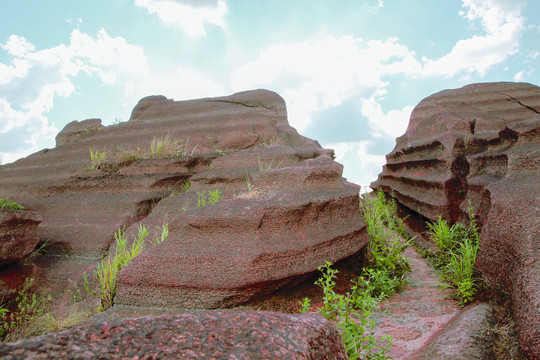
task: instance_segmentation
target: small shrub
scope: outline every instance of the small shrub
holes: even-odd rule
[[[355,309],[357,289],[354,285],[350,291],[344,295],[338,294],[334,292],[335,280],[339,271],[331,268],[332,262],[325,262],[327,263],[317,269],[322,272],[322,277],[315,282],[323,291],[323,306],[315,310],[319,312],[327,319],[331,321],[337,320],[337,325],[342,337],[349,359],[388,359],[387,354],[391,347],[391,338],[387,336],[380,339],[380,345],[374,335],[374,328],[373,321],[369,319],[370,312],[362,309],[359,313]],[[311,310],[310,299],[306,298],[300,303],[301,307],[300,312],[307,312]]]
[[[15,202],[11,201],[7,198],[0,198],[0,209],[11,210],[25,210],[27,209],[23,206]]]

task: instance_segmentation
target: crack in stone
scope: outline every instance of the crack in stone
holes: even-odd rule
[[[524,104],[517,99],[509,95],[505,94],[500,94],[507,97],[512,101],[513,101],[526,108],[538,114],[540,114],[540,111],[539,111],[532,107]]]
[[[261,104],[255,105],[250,105],[239,101],[225,100],[210,100],[210,102],[214,102],[229,103],[233,104],[240,105],[251,108],[256,108],[260,107],[264,108],[268,110],[274,111],[276,110],[272,108]]]

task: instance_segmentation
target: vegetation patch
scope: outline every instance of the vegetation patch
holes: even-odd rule
[[[10,304],[4,303],[0,304],[0,339],[3,341],[15,341],[20,339],[38,334],[43,331],[43,324],[40,318],[44,315],[51,300],[50,296],[31,294],[30,289],[34,279],[27,279],[20,288],[16,290],[16,299]]]
[[[90,164],[85,168],[89,170],[95,169],[112,170],[138,160],[149,159],[159,159],[181,157],[193,155],[196,151],[197,145],[190,147],[189,143],[189,139],[185,141],[179,140],[173,140],[169,134],[164,137],[154,137],[147,151],[143,150],[139,147],[132,149],[122,147],[118,147],[115,157],[110,157],[110,152],[97,150],[93,151],[90,147]]]
[[[456,223],[451,226],[444,220],[440,216],[436,223],[428,224],[431,239],[437,245],[438,253],[428,253],[428,257],[436,268],[441,271],[441,277],[447,285],[456,290],[452,297],[458,300],[461,305],[465,305],[473,301],[480,285],[480,274],[476,266],[476,258],[479,245],[480,235],[475,216],[474,209],[469,205],[469,226],[460,223]]]
[[[385,336],[378,340],[374,335],[374,322],[369,318],[370,310],[374,309],[381,301],[398,291],[405,285],[405,272],[410,270],[408,259],[402,254],[409,242],[401,242],[395,237],[395,232],[404,233],[401,220],[396,215],[396,205],[394,201],[387,202],[383,192],[379,192],[375,199],[366,198],[361,202],[360,209],[368,226],[367,230],[370,237],[366,265],[363,269],[363,275],[354,281],[349,291],[345,294],[336,294],[335,288],[338,271],[331,268],[333,263],[329,262],[318,268],[322,275],[315,284],[323,290],[323,306],[313,310],[321,313],[327,319],[336,322],[341,334],[349,359],[391,359],[388,355],[391,347],[391,337]],[[310,298],[305,298],[301,303],[300,312],[312,311]],[[387,231],[388,227],[394,231]]]
[[[0,198],[0,209],[11,210],[25,210],[27,209],[23,206],[15,202],[11,201],[7,198]]]
[[[113,305],[116,292],[116,287],[118,274],[132,259],[138,255],[145,249],[148,241],[152,245],[156,245],[164,241],[168,235],[168,226],[166,223],[161,229],[161,236],[158,236],[152,241],[145,240],[149,235],[147,226],[139,225],[138,232],[130,246],[127,245],[128,241],[124,230],[118,230],[115,235],[116,247],[114,256],[110,257],[105,257],[95,271],[94,274],[99,284],[99,288],[97,292],[101,298],[101,307],[99,310],[104,311]],[[88,282],[86,280],[84,287],[89,290]]]

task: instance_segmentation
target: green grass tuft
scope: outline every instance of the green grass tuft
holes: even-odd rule
[[[132,259],[138,255],[145,249],[146,245],[145,239],[149,235],[147,226],[140,225],[138,229],[138,233],[131,245],[127,247],[127,237],[124,230],[118,230],[115,234],[116,247],[114,256],[103,259],[101,263],[95,271],[94,274],[99,283],[100,287],[98,292],[101,298],[101,310],[105,310],[113,305],[116,292],[116,287],[118,274]],[[168,235],[168,225],[165,224],[161,229],[161,236],[155,238],[151,243],[153,245],[163,242]]]
[[[439,250],[437,254],[432,255],[432,261],[435,267],[440,270],[442,279],[451,287],[455,289],[453,297],[457,299],[461,305],[466,305],[474,300],[480,284],[479,274],[475,264],[478,250],[480,237],[475,216],[473,209],[469,206],[469,213],[470,221],[468,227],[460,223],[449,226],[447,222],[440,217],[436,223],[428,224],[431,238],[437,246]]]

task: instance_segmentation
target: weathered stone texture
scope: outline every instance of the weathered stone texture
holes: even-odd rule
[[[363,221],[358,210],[358,187],[342,179],[342,166],[332,159],[333,151],[324,149],[315,141],[301,136],[288,123],[285,102],[278,94],[264,90],[255,90],[224,97],[175,102],[162,96],[152,96],[142,99],[133,110],[130,121],[105,127],[96,119],[70,123],[57,137],[57,146],[0,167],[0,186],[4,193],[43,215],[39,238],[50,243],[49,252],[87,260],[88,266],[79,262],[70,268],[87,270],[107,253],[114,253],[114,233],[125,226],[130,240],[140,224],[148,225],[153,237],[158,226],[168,223],[170,232],[168,240],[136,257],[120,274],[115,302],[127,306],[167,307],[197,309],[233,306],[265,294],[314,271],[327,260],[335,262],[357,253],[368,241]],[[183,145],[183,155],[163,158],[149,155],[150,143],[166,137]],[[219,190],[224,198],[217,204],[198,207],[200,193]],[[90,149],[108,153],[108,157],[96,169],[87,169],[90,159]],[[132,152],[121,157],[116,156],[119,148]],[[78,274],[64,273],[65,280]],[[62,273],[52,265],[56,274]]]
[[[244,312],[199,311],[188,314],[116,320],[111,322],[81,326],[61,332],[24,340],[14,343],[0,344],[0,357],[7,360],[16,359],[157,359],[277,359],[332,360],[347,359],[343,344],[334,324],[325,319],[319,314],[292,315],[267,312]]]
[[[41,216],[36,211],[16,210],[4,210],[0,209],[0,265],[18,261],[22,259],[34,250],[39,241],[38,230],[38,226],[41,221]]]
[[[538,184],[540,175],[540,88],[531,84],[519,83],[487,83],[470,85],[459,89],[442,91],[421,101],[414,110],[406,133],[398,139],[394,149],[387,157],[387,164],[372,187],[393,194],[400,203],[427,218],[436,221],[439,215],[452,222],[466,219],[469,203],[475,209],[482,228],[481,244],[477,263],[489,285],[511,296],[515,316],[520,332],[520,344],[528,354],[540,354],[540,188]]]

